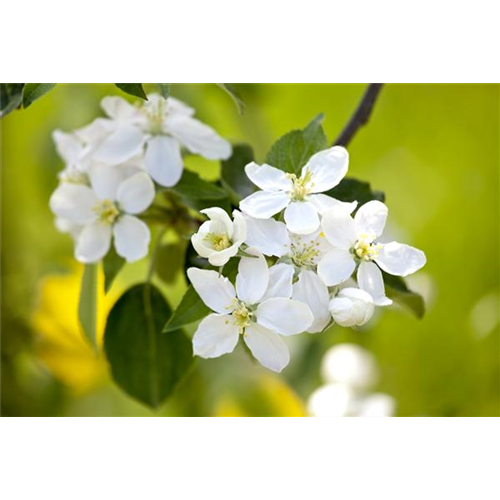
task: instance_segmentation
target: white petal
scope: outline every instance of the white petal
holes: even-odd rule
[[[270,298],[260,304],[255,313],[258,324],[283,335],[292,335],[301,333],[307,330],[312,325],[314,318],[310,308],[305,304],[296,300],[284,298]]]
[[[148,141],[145,157],[145,165],[147,170],[153,179],[159,184],[166,187],[171,187],[178,183],[182,175],[183,169],[183,162],[180,150],[180,146],[176,139],[169,137],[161,136],[157,136]]]
[[[138,113],[138,109],[123,98],[116,96],[107,96],[102,99],[101,103],[101,107],[109,117],[118,121],[126,121],[136,117]]]
[[[120,184],[126,177],[126,169],[124,169],[122,165],[116,165],[96,164],[90,168],[88,172],[92,188],[100,200],[103,200],[107,199],[113,201],[117,200],[117,191]]]
[[[239,248],[239,244],[234,244],[228,248],[221,251],[213,251],[208,257],[209,262],[212,266],[219,267],[224,266],[230,259],[230,258],[235,256],[238,252]]]
[[[111,242],[111,226],[98,221],[94,222],[85,226],[78,237],[75,249],[75,258],[79,261],[85,263],[93,263],[98,261],[106,255],[109,250]]]
[[[297,201],[289,204],[284,213],[284,217],[288,230],[294,233],[301,234],[309,234],[313,232],[318,228],[320,223],[318,213],[314,205],[306,201]]]
[[[104,118],[97,118],[92,122],[85,126],[75,130],[75,135],[85,143],[90,144],[94,147],[102,143],[102,141],[116,129],[116,123],[112,120]]]
[[[96,160],[108,164],[117,165],[126,161],[141,152],[145,141],[145,135],[140,129],[134,126],[128,125],[119,128],[107,137],[97,149],[92,157]]]
[[[356,225],[358,234],[374,235],[374,237],[379,237],[382,233],[384,229],[388,213],[388,209],[386,205],[381,202],[376,200],[371,201],[366,203],[359,208],[354,218]]]
[[[353,218],[345,212],[345,211],[337,207],[329,210],[324,213],[321,224],[326,237],[331,244],[338,248],[349,250],[354,245],[357,239],[356,225]]]
[[[358,269],[357,276],[358,286],[363,290],[369,293],[372,297],[375,305],[382,306],[390,305],[393,301],[386,297],[382,273],[375,263],[371,262],[362,262]]]
[[[199,211],[206,215],[210,220],[214,221],[218,221],[222,223],[225,229],[225,232],[230,239],[233,235],[233,223],[230,218],[226,211],[219,207],[210,208]]]
[[[244,340],[255,358],[265,367],[279,373],[288,365],[290,358],[288,348],[280,337],[273,332],[257,324],[252,324],[245,329]]]
[[[233,214],[233,220],[234,218],[233,229],[232,240],[239,245],[245,241],[247,237],[247,226],[246,219],[240,211],[234,209]]]
[[[337,285],[350,278],[355,269],[356,265],[352,254],[347,250],[335,248],[326,253],[320,261],[317,270],[318,274],[327,286],[332,286]]]
[[[292,283],[294,272],[293,266],[284,263],[280,263],[273,266],[269,269],[269,285],[264,295],[261,300],[264,301],[270,298],[282,297],[285,298],[291,298],[292,294]]]
[[[232,152],[232,148],[230,143],[221,137],[210,127],[187,115],[175,114],[170,114],[166,116],[165,125],[166,130],[190,151],[211,160],[226,159],[230,157]]]
[[[182,114],[186,115],[191,116],[195,113],[195,110],[182,101],[170,96],[167,100],[167,108],[169,113],[176,114]],[[155,94],[151,94],[150,98]]]
[[[229,279],[212,270],[204,270],[196,268],[189,268],[187,274],[190,281],[198,294],[205,304],[212,310],[221,314],[227,314],[234,309],[234,300],[236,297],[235,289]]]
[[[313,323],[306,331],[312,333],[321,332],[330,321],[330,314],[328,309],[329,301],[329,294],[327,286],[323,282],[313,271],[306,270],[302,270],[299,275],[299,279],[293,286],[293,299],[304,303],[308,305],[314,317]]]
[[[237,295],[240,300],[250,305],[258,303],[264,294],[268,286],[269,280],[269,271],[266,260],[262,254],[250,246],[245,252],[256,257],[241,257],[238,269],[238,274],[236,278],[236,285]]]
[[[283,210],[290,202],[290,198],[288,194],[284,192],[278,192],[259,191],[243,199],[240,203],[240,209],[249,216],[259,219],[268,219]]]
[[[81,141],[79,141],[76,135],[71,133],[65,133],[59,130],[55,130],[52,135],[54,141],[56,146],[56,149],[60,157],[64,160],[66,164],[75,164],[79,161],[83,148]]]
[[[349,157],[347,150],[340,146],[335,146],[327,150],[319,152],[312,156],[306,165],[302,168],[302,177],[308,169],[311,173],[313,186],[311,192],[316,193],[327,191],[339,184],[346,174],[348,169]]]
[[[155,196],[155,190],[154,185],[149,175],[141,171],[125,180],[118,186],[117,199],[121,209],[130,214],[137,214],[142,212],[150,206]]]
[[[239,334],[238,328],[233,322],[230,316],[225,314],[210,314],[201,321],[193,337],[193,354],[205,358],[214,358],[233,351],[238,342]]]
[[[332,208],[337,208],[345,210],[347,214],[351,214],[355,210],[357,206],[357,201],[349,202],[343,202],[324,194],[314,194],[309,197],[308,201],[312,203],[316,208],[319,214],[323,215],[326,211]]]
[[[77,184],[65,183],[61,183],[51,196],[49,204],[52,212],[60,218],[67,219],[74,223],[85,224],[95,220],[96,215],[93,209],[98,202],[98,200],[93,190],[87,186]]]
[[[422,251],[411,246],[393,241],[384,245],[380,251],[376,260],[380,267],[387,273],[398,276],[407,276],[421,269],[426,263],[426,256]]]
[[[133,262],[142,258],[148,254],[150,239],[150,232],[148,226],[142,221],[136,217],[128,215],[123,215],[118,220],[113,227],[115,249],[118,254],[129,262]]]
[[[275,256],[280,257],[288,253],[290,245],[290,240],[288,231],[285,224],[274,219],[257,219],[246,216],[247,236],[245,242],[248,245],[256,248],[265,255],[270,256]]]
[[[246,175],[256,186],[265,191],[291,191],[293,186],[291,180],[287,178],[286,173],[274,167],[264,164],[260,166],[254,162],[250,162],[245,168]]]
[[[395,414],[396,408],[396,400],[387,394],[379,393],[374,393],[362,399],[360,402],[359,417],[391,417]]]

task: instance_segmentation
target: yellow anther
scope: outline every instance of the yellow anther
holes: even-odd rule
[[[214,250],[219,251],[225,250],[231,246],[231,241],[227,235],[227,234],[208,233],[204,238],[204,240],[212,244]]]
[[[94,208],[94,211],[98,216],[101,221],[107,224],[113,224],[117,217],[119,216],[120,212],[116,206],[111,200],[105,199],[97,204]]]

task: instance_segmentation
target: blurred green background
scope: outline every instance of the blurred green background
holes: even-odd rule
[[[385,191],[390,213],[389,232],[400,240],[425,250],[429,263],[408,282],[426,297],[428,312],[421,322],[397,307],[383,310],[362,331],[334,328],[320,335],[303,335],[290,339],[293,360],[281,375],[276,375],[251,362],[240,345],[234,354],[213,360],[198,359],[194,369],[178,388],[175,395],[158,411],[151,411],[131,399],[110,382],[104,358],[96,358],[81,339],[75,317],[81,267],[73,261],[71,238],[56,231],[47,203],[63,164],[56,154],[50,133],[57,128],[68,131],[86,124],[102,113],[98,105],[102,96],[122,94],[112,85],[60,85],[26,110],[15,111],[1,121],[2,156],[1,255],[2,262],[1,407],[2,416],[19,415],[303,415],[309,394],[322,383],[318,369],[323,353],[331,346],[345,341],[360,344],[376,356],[382,376],[376,388],[396,398],[398,416],[491,416],[500,414],[499,315],[499,85],[387,85],[383,89],[369,124],[359,131],[350,145],[350,175],[370,182],[373,188]],[[234,142],[245,141],[253,145],[259,162],[274,141],[289,130],[305,126],[317,113],[325,112],[324,128],[332,142],[349,118],[365,88],[361,85],[247,85],[239,87],[248,107],[241,117],[228,96],[214,85],[172,85],[172,94],[196,108],[198,117]],[[103,324],[106,310],[125,288],[145,278],[145,261],[126,266],[108,297],[100,301]],[[219,164],[189,156],[186,165],[211,180],[218,177]],[[172,287],[156,281],[173,307],[178,303],[186,285],[180,274]]]

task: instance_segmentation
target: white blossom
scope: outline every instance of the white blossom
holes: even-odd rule
[[[308,306],[300,302],[282,296],[283,293],[290,294],[290,289],[283,290],[274,278],[270,283],[270,271],[262,254],[254,249],[248,247],[247,252],[255,256],[241,258],[236,279],[236,288],[229,280],[215,271],[192,268],[188,269],[188,277],[202,300],[214,312],[201,321],[193,339],[194,353],[200,357],[213,358],[233,351],[241,335],[255,358],[265,367],[277,372],[281,371],[289,362],[289,351],[279,335],[294,335],[304,331],[312,324],[313,316]],[[274,290],[267,294],[271,286]]]
[[[257,219],[268,219],[285,209],[284,219],[289,230],[294,233],[303,234],[309,234],[318,229],[320,222],[319,216],[326,210],[334,206],[338,206],[341,202],[321,193],[329,190],[336,186],[346,174],[348,167],[348,152],[342,147],[336,146],[329,149],[319,152],[312,156],[302,169],[300,177],[287,173],[267,164],[260,166],[252,162],[245,167],[245,171],[250,180],[261,189],[240,202],[240,209],[245,213]]]
[[[271,219],[257,219],[247,216],[247,244],[256,248],[265,255],[279,257],[278,261],[281,265],[289,267],[290,278],[293,282],[292,289],[292,298],[305,303],[309,306],[314,316],[314,321],[306,332],[310,333],[322,332],[332,318],[328,309],[330,298],[328,288],[316,273],[316,266],[321,259],[332,247],[322,232],[318,230],[308,235],[295,234],[288,231],[284,223]],[[338,205],[349,212],[355,209],[356,203]]]
[[[130,262],[140,259],[147,255],[150,238],[150,232],[148,226],[135,216],[149,207],[155,196],[154,184],[146,173],[138,172],[126,177],[127,168],[103,166],[90,172],[90,186],[66,182],[62,182],[52,195],[50,201],[51,210],[64,223],[69,223],[78,229],[75,234],[75,258],[81,262],[88,263],[97,262],[107,254],[114,235],[114,245],[118,254]]]
[[[246,238],[246,224],[245,219],[239,211],[233,211],[234,223],[230,218],[226,212],[222,208],[214,207],[200,211],[210,219],[201,225],[197,233],[192,236],[191,241],[194,248],[201,257],[207,258],[211,265],[220,267],[226,264],[230,258],[235,256],[238,252],[239,248]]]
[[[213,129],[194,118],[194,110],[180,101],[172,97],[166,99],[156,94],[148,95],[149,100],[140,106],[134,106],[119,97],[107,97],[102,100],[102,107],[109,117],[108,125],[112,132],[97,149],[93,155],[94,159],[100,162],[113,165],[122,163],[137,155],[143,155],[146,170],[158,184],[169,187],[174,186],[181,178],[183,167],[181,152],[182,146],[191,152],[212,160],[227,159],[232,153],[231,145],[217,134]]]
[[[336,285],[350,278],[358,265],[357,281],[360,288],[368,292],[373,298],[375,305],[388,305],[393,302],[386,297],[381,269],[390,274],[400,276],[406,276],[415,272],[425,265],[426,261],[425,255],[422,251],[410,246],[393,241],[385,244],[377,242],[383,231],[388,213],[387,206],[378,201],[370,201],[359,208],[353,219],[346,211],[335,207],[325,212],[321,223],[323,231],[327,239],[334,248],[327,253],[318,264],[318,273],[328,286]]]
[[[341,326],[346,327],[362,326],[369,321],[373,314],[375,306],[371,295],[365,291],[358,288],[343,288],[329,303],[329,310],[334,321]]]

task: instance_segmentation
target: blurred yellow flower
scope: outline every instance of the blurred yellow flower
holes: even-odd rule
[[[44,363],[55,377],[76,392],[84,392],[91,388],[103,378],[106,366],[103,354],[96,354],[84,337],[78,319],[78,304],[83,266],[74,266],[69,274],[49,275],[40,283],[39,300],[33,316],[33,327],[39,336],[36,348],[37,355]],[[99,276],[97,336],[100,345],[102,341],[107,314],[117,297],[115,292],[105,296],[103,283],[104,278],[101,270]]]

